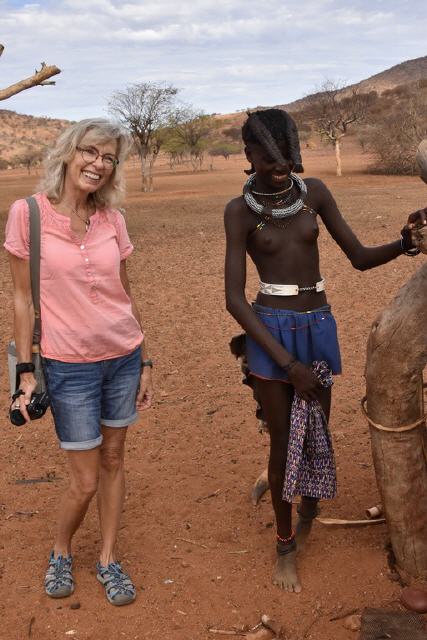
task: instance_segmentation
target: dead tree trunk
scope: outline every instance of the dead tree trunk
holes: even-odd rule
[[[339,177],[343,176],[342,175],[341,152],[340,139],[340,138],[341,137],[339,137],[335,139],[335,145],[336,167],[336,175]]]
[[[56,82],[48,80],[53,76],[58,74],[62,71],[54,65],[48,66],[42,61],[40,70],[35,70],[35,73],[31,76],[5,88],[0,90],[0,101],[5,100],[18,93],[34,86],[39,86],[54,85]],[[4,50],[4,46],[0,43],[0,57]]]
[[[383,504],[393,549],[399,567],[412,577],[427,579],[427,432],[423,416],[423,396],[422,373],[427,361],[427,264],[425,264],[400,291],[388,308],[374,322],[368,342],[366,374],[367,394],[367,413],[370,424],[372,450],[377,481]]]

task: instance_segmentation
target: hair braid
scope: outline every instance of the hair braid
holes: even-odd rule
[[[293,162],[293,171],[298,172],[304,172],[302,164],[298,133],[296,125],[291,116],[285,111],[278,109],[269,109],[262,111],[258,111],[248,114],[248,118],[242,128],[242,138],[246,145],[251,142],[261,144],[276,161],[283,163],[284,161],[283,156],[277,144],[285,141],[287,148],[287,158]],[[253,165],[251,169],[245,173],[254,173]]]

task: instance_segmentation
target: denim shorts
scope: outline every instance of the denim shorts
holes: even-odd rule
[[[139,347],[129,354],[111,359],[94,362],[71,363],[44,358],[44,370],[57,434],[61,448],[68,450],[88,450],[99,446],[102,442],[101,424],[110,427],[126,427],[137,420],[136,399],[140,380],[141,364],[141,353]]]
[[[306,312],[298,312],[290,310],[270,308],[253,303],[253,309],[259,319],[282,346],[299,361],[309,366],[315,361],[326,361],[334,375],[341,373],[341,360],[335,320],[328,305]],[[246,345],[248,366],[251,374],[259,378],[288,382],[288,377],[284,371],[251,337],[246,336]]]

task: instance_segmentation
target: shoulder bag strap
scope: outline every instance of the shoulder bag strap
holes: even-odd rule
[[[40,244],[41,236],[40,213],[39,207],[35,198],[32,196],[26,199],[29,207],[30,219],[30,265],[31,285],[33,304],[35,316],[33,339],[33,344],[40,344],[41,334],[40,299]]]

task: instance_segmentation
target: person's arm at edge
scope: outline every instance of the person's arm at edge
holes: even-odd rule
[[[405,250],[410,249],[412,245],[402,247],[401,239],[380,246],[367,247],[362,244],[354,233],[341,214],[332,195],[324,183],[317,179],[309,179],[317,192],[318,212],[328,231],[332,237],[337,243],[350,261],[354,268],[363,271],[385,264],[403,254]],[[419,220],[425,213],[424,209],[409,216],[408,223],[413,218]],[[410,242],[407,237],[405,242]]]
[[[13,295],[14,309],[14,333],[18,363],[28,362],[32,362],[32,349],[34,325],[34,311],[31,288],[29,260],[18,257],[9,252],[9,261],[14,291]],[[20,374],[20,388],[25,392],[17,400],[19,403],[21,412],[27,421],[30,420],[26,407],[30,402],[32,393],[36,387],[36,380],[32,372],[29,372]]]

